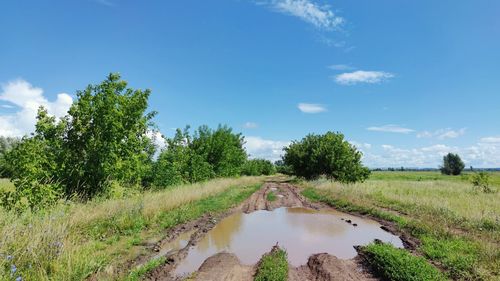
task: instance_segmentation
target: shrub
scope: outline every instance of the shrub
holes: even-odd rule
[[[484,172],[477,172],[479,173],[474,173],[471,177],[471,182],[475,188],[483,192],[488,193],[492,193],[493,191],[494,190],[490,188],[490,176],[488,173]]]
[[[442,174],[451,175],[460,175],[465,166],[463,162],[458,154],[449,153],[443,157],[443,165],[440,169]]]
[[[361,162],[362,153],[358,151],[355,147],[345,140],[343,135],[339,133],[328,132],[322,135],[309,134],[300,141],[295,141],[289,146],[285,148],[285,154],[283,158],[285,165],[289,165],[294,175],[308,179],[313,179],[318,178],[321,174],[330,179],[346,183],[350,183],[360,181],[367,179],[370,173],[369,169],[363,166]]]

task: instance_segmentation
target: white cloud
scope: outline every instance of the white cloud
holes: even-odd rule
[[[333,65],[328,66],[329,69],[336,70],[351,70],[355,68],[349,65],[341,64],[335,64]]]
[[[460,147],[458,146],[450,146],[443,144],[437,144],[429,146],[410,148],[404,148],[386,144],[368,150],[364,150],[363,160],[364,164],[370,167],[397,167],[402,166],[407,167],[430,168],[437,168],[442,164],[443,156],[449,153],[456,153],[460,156],[467,166],[480,167],[485,168],[500,167],[500,137],[484,137],[477,143],[473,145]]]
[[[327,111],[326,107],[324,105],[318,104],[303,103],[299,103],[297,107],[298,107],[299,110],[305,113],[311,113],[309,114],[319,113]]]
[[[3,105],[0,105],[2,108],[10,109],[14,108],[14,106],[6,104],[1,104]]]
[[[428,131],[424,131],[420,132],[417,134],[417,138],[430,138],[435,137],[441,140],[446,139],[452,138],[456,138],[465,134],[466,130],[466,128],[462,128],[458,130],[454,130],[450,128],[445,128],[447,129],[439,129],[433,132]]]
[[[18,107],[18,110],[13,114],[0,115],[0,135],[7,136],[21,136],[34,131],[34,126],[36,122],[36,117],[39,106],[43,106],[47,109],[49,114],[59,117],[64,116],[73,102],[72,97],[65,93],[58,94],[55,102],[50,102],[43,94],[43,90],[33,86],[25,80],[17,79],[1,85],[2,90],[0,94],[0,100],[8,102]]]
[[[372,145],[368,143],[363,143],[355,141],[348,141],[353,145],[359,150],[363,152],[364,150],[368,150],[371,149]]]
[[[345,85],[352,85],[360,83],[367,83],[372,84],[379,83],[388,79],[394,77],[394,74],[388,72],[378,71],[368,71],[358,70],[358,71],[343,73],[335,76],[334,79],[338,84]]]
[[[253,129],[258,127],[258,124],[254,122],[246,122],[243,127],[249,129]]]
[[[253,136],[245,137],[245,148],[251,159],[257,158],[261,158],[266,159],[273,161],[279,160],[283,154],[283,148],[289,145],[291,143],[288,141],[283,141],[267,140],[260,137]]]
[[[338,16],[326,5],[320,5],[310,0],[271,0],[269,3],[273,9],[282,13],[300,18],[300,19],[313,25],[318,28],[326,30],[331,30],[337,28],[344,23],[344,19],[342,17]]]
[[[413,132],[414,132],[414,130],[396,125],[388,124],[389,125],[380,126],[376,126],[368,127],[367,130],[372,131],[385,132],[398,133],[402,133],[407,134]]]
[[[160,151],[164,149],[167,145],[166,140],[161,132],[154,130],[149,130],[146,132],[146,136],[150,138],[155,146],[159,149],[157,150]]]
[[[500,136],[495,136],[493,137],[485,137],[480,139],[480,142],[485,143],[500,143]]]

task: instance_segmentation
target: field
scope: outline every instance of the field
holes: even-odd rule
[[[468,175],[458,176],[444,176],[436,172],[374,172],[366,182],[349,185],[344,185],[324,180],[303,183],[307,188],[303,191],[307,197],[327,203],[341,209],[373,216],[396,222],[399,227],[419,239],[421,243],[416,252],[445,270],[454,279],[493,279],[498,278],[500,271],[500,196],[499,192],[489,194],[478,192],[468,180]],[[500,173],[492,173],[493,189],[500,190]]]
[[[161,191],[133,194],[121,199],[97,199],[85,204],[62,202],[50,210],[34,214],[26,213],[21,216],[0,209],[0,275],[2,280],[11,280],[13,265],[17,275],[23,276],[23,280],[80,280],[84,279],[111,280],[140,280],[167,262],[165,257],[145,259],[141,267],[130,266],[129,262],[147,254],[148,241],[158,241],[169,230],[196,220],[209,213],[217,214],[241,204],[248,198],[252,203],[243,207],[248,213],[265,207],[269,210],[287,205],[314,206],[296,196],[292,185],[263,188],[259,189],[266,177],[241,177],[230,179],[221,179],[195,184],[176,186]],[[396,249],[387,244],[372,244],[359,250],[376,275],[393,280],[406,280],[411,277],[417,280],[441,280],[449,278],[456,280],[496,280],[500,275],[500,173],[491,173],[492,187],[498,192],[486,194],[475,190],[469,180],[470,173],[459,176],[444,176],[436,172],[373,172],[368,180],[362,183],[346,185],[322,179],[314,181],[304,181],[286,177],[272,178],[280,181],[291,180],[301,187],[298,191],[310,201],[329,205],[341,211],[371,217],[394,224],[398,230],[418,243],[406,250]],[[284,252],[267,256],[254,268],[257,280],[274,280],[272,276],[279,276],[276,280],[285,280],[287,269]],[[297,268],[290,268],[291,280],[301,275]],[[1,180],[0,188],[11,188],[12,184],[7,180]],[[279,262],[282,266],[272,267]]]

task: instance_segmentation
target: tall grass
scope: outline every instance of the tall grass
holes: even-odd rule
[[[401,227],[420,239],[422,244],[418,250],[426,257],[439,263],[446,268],[453,279],[494,279],[500,275],[500,252],[499,248],[500,240],[500,192],[494,193],[482,193],[475,190],[470,182],[456,178],[448,178],[437,173],[426,173],[427,179],[416,178],[414,172],[397,172],[384,179],[387,175],[375,173],[375,178],[362,183],[346,185],[324,180],[304,183],[311,188],[304,190],[304,195],[312,199],[319,200],[341,208],[366,213],[396,222]],[[434,176],[440,178],[435,181]]]
[[[125,236],[130,237],[148,228],[160,229],[165,226],[161,221],[168,211],[176,209],[184,205],[225,191],[232,187],[254,185],[262,181],[262,177],[242,177],[233,179],[218,179],[203,183],[177,186],[165,190],[154,192],[147,192],[123,199],[103,200],[97,200],[86,203],[60,203],[52,209],[41,213],[27,213],[20,215],[0,209],[0,280],[9,280],[21,275],[24,280],[82,280],[98,270],[102,269],[116,257],[116,253],[108,250]],[[174,220],[169,225],[176,224]],[[16,271],[12,270],[15,265]]]

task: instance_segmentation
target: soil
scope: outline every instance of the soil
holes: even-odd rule
[[[223,252],[212,256],[205,260],[198,270],[189,276],[174,276],[173,272],[176,266],[187,256],[190,246],[194,245],[223,218],[235,212],[243,212],[248,213],[259,210],[271,210],[282,207],[301,207],[317,209],[330,208],[322,204],[308,202],[299,192],[298,188],[287,182],[266,182],[260,190],[256,192],[242,204],[222,214],[214,216],[208,214],[199,219],[176,227],[168,232],[166,237],[160,241],[146,245],[150,253],[140,256],[126,266],[129,270],[144,263],[162,252],[162,247],[170,242],[183,233],[193,232],[186,246],[180,249],[169,252],[165,255],[167,259],[166,263],[150,272],[145,276],[145,280],[225,280],[229,281],[252,280],[256,270],[257,264],[252,266],[243,265],[234,254]],[[309,257],[307,264],[297,267],[289,266],[289,280],[295,281],[304,280],[318,281],[325,280],[377,280],[366,270],[360,257],[348,260],[339,259],[326,253],[318,253]],[[398,230],[393,223],[377,219],[382,225],[383,229],[401,237],[406,248],[414,249],[418,242]],[[276,200],[272,201],[267,200],[267,195],[270,191],[276,194]]]

